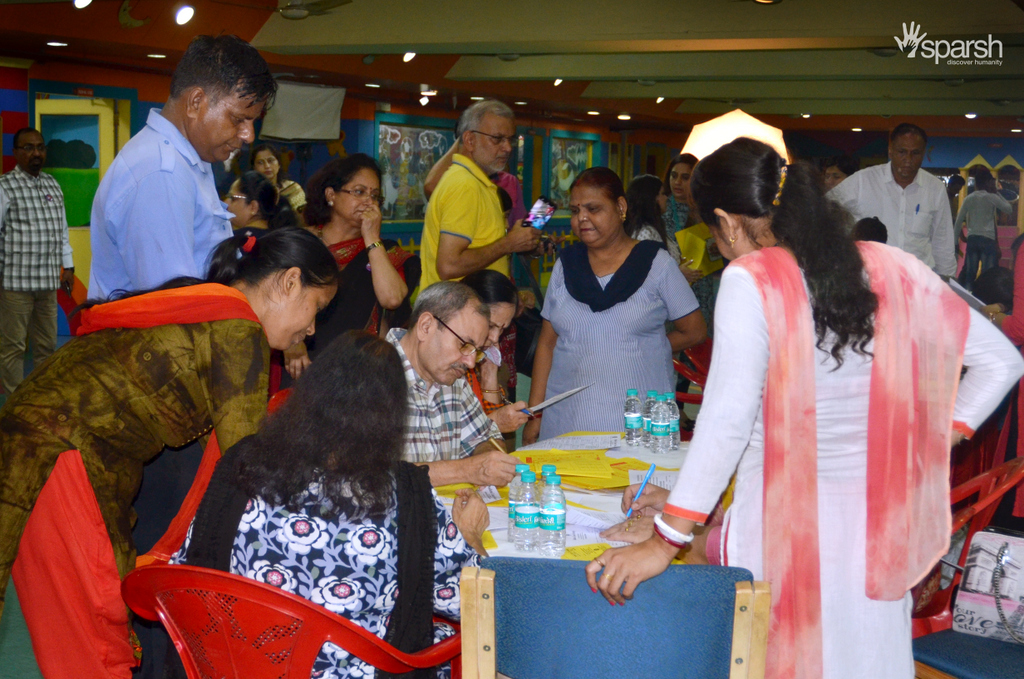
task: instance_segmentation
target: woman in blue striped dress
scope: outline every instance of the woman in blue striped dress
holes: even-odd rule
[[[544,410],[524,428],[524,443],[573,431],[623,431],[623,405],[627,389],[674,391],[672,354],[701,342],[706,337],[706,326],[690,286],[662,244],[652,241],[639,242],[626,235],[623,225],[627,205],[621,180],[609,168],[597,167],[582,172],[570,188],[571,227],[580,242],[565,249],[553,270],[542,314],[544,319],[536,351],[529,404],[533,405],[572,388],[592,384],[590,388]],[[671,322],[674,328],[666,334],[665,321]]]

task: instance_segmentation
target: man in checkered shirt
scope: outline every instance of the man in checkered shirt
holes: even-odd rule
[[[62,284],[69,293],[75,276],[62,190],[54,178],[41,170],[46,160],[46,147],[40,133],[32,128],[24,128],[14,133],[13,144],[17,167],[0,178],[0,383],[7,394],[11,394],[24,378],[23,363],[28,338],[32,339],[34,365],[39,365],[55,351],[57,330],[57,288]]]
[[[517,460],[500,449],[502,435],[493,421],[488,418],[464,376],[475,364],[479,349],[486,341],[489,329],[490,311],[471,288],[460,282],[441,281],[419,292],[408,330],[392,329],[386,339],[395,346],[403,362],[408,386],[409,416],[403,460],[428,465],[432,484],[438,486],[456,483],[504,486],[513,478]]]

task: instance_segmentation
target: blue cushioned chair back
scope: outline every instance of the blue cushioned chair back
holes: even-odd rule
[[[727,679],[730,670],[735,583],[754,579],[746,569],[706,566],[672,566],[663,574],[640,585],[626,606],[612,606],[598,593],[593,593],[585,581],[585,562],[497,557],[484,560],[481,566],[495,571],[495,600],[497,671],[517,679],[595,679],[615,677]]]

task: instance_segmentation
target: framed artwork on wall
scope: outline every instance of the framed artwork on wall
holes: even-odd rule
[[[377,159],[382,171],[383,217],[388,220],[420,220],[424,219],[427,200],[423,190],[423,183],[430,169],[450,148],[454,142],[454,130],[446,125],[454,126],[454,121],[393,115],[379,115],[377,119]]]
[[[557,207],[563,209],[568,208],[569,200],[569,188],[578,175],[584,170],[593,165],[593,140],[556,136],[552,135],[550,143],[548,196]]]

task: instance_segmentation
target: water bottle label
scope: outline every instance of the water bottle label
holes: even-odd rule
[[[533,529],[538,527],[538,518],[540,511],[539,507],[535,505],[517,505],[515,515],[515,525],[517,529]]]
[[[657,436],[667,436],[669,433],[669,423],[652,423],[651,427],[651,431],[652,435]]]
[[[565,509],[559,504],[549,506],[545,506],[541,511],[539,519],[540,529],[547,530],[560,531],[565,529]]]
[[[680,432],[679,426],[679,419],[673,419],[670,424],[670,433],[677,434]]]
[[[640,429],[642,426],[642,419],[640,415],[625,415],[625,429]]]
[[[510,500],[508,507],[508,518],[513,521],[515,520],[515,513],[516,503]]]
[[[650,432],[651,430],[651,419],[648,417],[642,417],[643,430]]]

